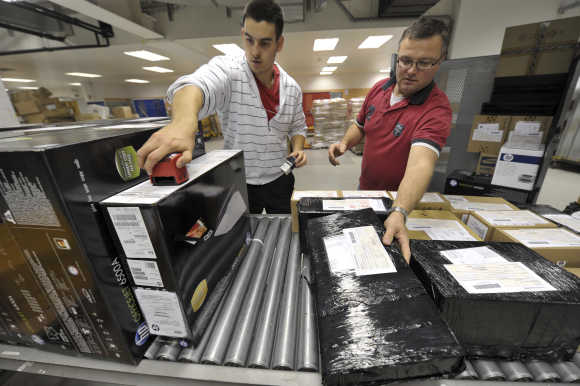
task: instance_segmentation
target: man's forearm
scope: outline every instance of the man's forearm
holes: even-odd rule
[[[360,129],[354,124],[352,124],[347,130],[341,142],[345,144],[348,150],[349,149],[358,144],[362,139],[364,135],[361,129]]]
[[[197,122],[198,118],[198,114],[203,105],[203,94],[200,88],[192,85],[193,86],[187,86],[182,88],[175,93],[172,106],[172,121],[177,123],[190,124]]]
[[[291,142],[292,152],[305,150],[304,149],[305,139],[305,137],[301,135],[296,135],[291,138]]]
[[[414,153],[410,157],[403,179],[400,184],[395,201],[392,206],[398,206],[403,208],[410,213],[421,199],[427,189],[434,171],[436,157],[429,149],[422,148],[420,149],[414,149]]]

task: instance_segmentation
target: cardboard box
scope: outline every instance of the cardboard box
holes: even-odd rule
[[[540,31],[540,23],[532,23],[530,24],[509,27],[505,29],[504,37],[502,43],[501,54],[515,50],[533,49],[537,44]]]
[[[116,107],[113,107],[111,111],[112,111],[112,115],[117,118],[132,118],[133,114],[132,110],[130,106],[120,106]]]
[[[569,267],[580,268],[580,236],[562,228],[550,228],[548,229],[524,229],[498,230],[494,235],[494,239],[500,242],[518,242],[532,249],[547,259],[557,264],[562,267]]]
[[[25,122],[28,123],[44,123],[46,120],[46,116],[42,113],[36,113],[38,114],[34,114],[26,115],[24,118]]]
[[[104,129],[93,127],[51,131],[27,136],[27,141],[0,141],[0,212],[23,255],[27,266],[70,335],[72,344],[81,353],[91,357],[136,364],[147,347],[149,333],[121,265],[116,260],[110,236],[95,202],[136,184],[147,177],[136,164],[136,151],[149,137],[155,129],[148,124],[147,128]]]
[[[541,133],[540,138],[540,144],[545,143],[547,134],[551,126],[553,118],[552,116],[511,116],[511,118],[508,127],[508,132],[506,137],[506,141],[518,131],[523,131],[523,133],[533,134],[535,132]],[[534,142],[527,142],[530,144],[534,144]]]
[[[299,200],[306,197],[313,198],[341,197],[340,191],[335,190],[321,191],[323,190],[309,191],[302,191],[294,190],[291,199],[291,206],[292,228],[292,232],[299,232],[299,222],[297,205]]]
[[[514,229],[537,228],[556,228],[557,226],[551,222],[536,214],[529,210],[522,210],[516,211],[510,210],[508,211],[475,211],[470,214],[466,225],[472,229],[482,239],[486,241],[496,241],[493,236],[498,229]]]
[[[476,175],[487,175],[492,176],[494,171],[498,156],[493,154],[481,153],[476,168],[476,172],[475,170]]]
[[[406,224],[408,231],[409,238],[419,240],[436,240],[467,241],[482,241],[482,239],[472,230],[460,221],[454,214],[449,211],[443,210],[413,210],[410,214]]]
[[[18,115],[22,115],[20,116],[26,115],[40,113],[41,111],[40,107],[34,98],[33,100],[29,100],[17,102],[14,103],[14,107]]]
[[[538,171],[544,155],[544,146],[534,147],[527,149],[512,148],[507,144],[501,148],[496,165],[491,183],[496,185],[525,190],[529,191],[533,190],[535,183]]]
[[[449,210],[450,206],[448,201],[442,198],[441,194],[434,192],[425,192],[420,201],[416,205],[415,209],[422,210]],[[388,191],[393,201],[395,201],[397,196],[397,191]]]
[[[510,120],[509,116],[480,115],[476,115],[473,122],[469,139],[467,150],[469,152],[492,154],[498,154],[499,151],[506,137],[507,130],[509,126]]]
[[[574,274],[578,277],[580,277],[580,268],[566,267],[564,267],[566,270]]]
[[[450,203],[450,211],[464,223],[467,223],[469,216],[473,211],[480,210],[519,210],[516,206],[512,204],[500,197],[473,196],[455,195],[450,195],[444,194],[442,197]]]
[[[231,271],[234,263],[249,238],[248,198],[242,150],[216,150],[198,157],[186,165],[190,178],[181,185],[155,186],[148,180],[100,202],[119,257],[129,269],[131,284],[151,332],[156,335],[192,339],[195,345],[204,331],[193,331],[193,327],[206,308],[211,307],[210,319],[221,298],[219,282]],[[217,301],[208,302],[214,292],[220,296]]]

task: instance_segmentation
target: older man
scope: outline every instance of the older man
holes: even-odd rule
[[[329,149],[329,161],[334,165],[338,165],[337,157],[341,156],[348,149],[357,144],[366,135],[360,179],[360,189],[385,190],[398,190],[398,194],[385,222],[386,231],[383,242],[389,246],[396,237],[406,259],[410,259],[409,239],[405,225],[406,219],[428,187],[439,154],[450,132],[452,112],[447,97],[435,84],[433,79],[446,55],[449,37],[448,27],[442,21],[432,18],[421,18],[404,31],[399,44],[395,76],[378,82],[369,92],[355,122],[347,131],[341,142],[331,145]]]

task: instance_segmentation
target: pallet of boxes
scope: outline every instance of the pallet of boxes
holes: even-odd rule
[[[50,123],[71,121],[75,121],[75,107],[69,102],[62,102],[59,98],[51,97],[52,93],[47,88],[41,88],[38,90],[26,90],[10,93],[10,97],[17,114],[24,123]]]
[[[351,121],[348,112],[348,104],[346,100],[342,98],[332,98],[330,99],[321,99],[313,101],[312,113],[314,120],[315,134],[311,144],[313,149],[327,148],[330,144],[341,141]]]

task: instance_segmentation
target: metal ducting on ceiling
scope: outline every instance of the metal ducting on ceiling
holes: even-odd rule
[[[409,18],[410,17],[419,17],[436,4],[440,0],[368,0],[364,1],[356,0],[336,0],[349,16],[352,20],[357,21],[379,19],[401,17]]]

